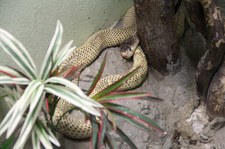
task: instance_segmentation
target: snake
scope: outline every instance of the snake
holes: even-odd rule
[[[143,52],[140,46],[138,46],[139,41],[136,34],[137,30],[136,19],[135,13],[134,6],[131,6],[128,10],[122,20],[121,26],[118,28],[109,28],[101,30],[96,32],[92,35],[79,47],[72,52],[61,65],[59,70],[64,71],[69,69],[74,66],[79,66],[79,72],[81,72],[88,66],[95,61],[102,51],[107,48],[110,47],[121,45],[121,57],[128,58],[133,57],[133,64],[131,68],[126,72],[119,74],[111,75],[101,78],[98,82],[93,90],[89,96],[92,97],[100,92],[104,89],[132,71],[135,70],[132,76],[117,89],[117,91],[124,91],[136,88],[143,82],[147,75],[148,71],[148,66],[145,54]],[[53,116],[53,121],[54,125],[57,125],[57,131],[66,136],[75,139],[84,139],[89,138],[92,134],[92,125],[90,120],[80,119],[75,119],[69,115],[63,115],[75,106],[62,99],[60,99],[57,104]],[[176,27],[176,33],[179,38],[184,34],[184,18],[183,11],[178,11],[175,17]],[[72,82],[76,83],[79,81],[75,78]]]
[[[125,46],[121,46],[121,55],[126,58],[133,56],[133,64],[131,68],[126,72],[119,74],[111,75],[101,78],[98,82],[93,90],[89,96],[92,97],[107,87],[132,71],[136,70],[130,78],[117,89],[117,91],[123,91],[132,89],[138,86],[142,83],[146,76],[148,71],[147,61],[145,56],[140,46],[138,46],[139,41],[136,35],[136,22],[134,6],[128,9],[122,21],[121,27],[117,28],[110,28],[101,30],[97,32],[92,35],[79,47],[70,53],[66,60],[62,63],[60,67],[60,71],[64,71],[69,69],[74,66],[79,66],[79,72],[80,72],[92,63],[100,54],[103,50],[109,47],[117,46],[121,44],[126,45],[131,41],[135,44],[129,47],[127,51]],[[57,126],[57,131],[66,136],[75,139],[82,139],[89,138],[92,133],[92,126],[90,120],[78,119],[74,119],[72,116],[68,115],[65,116],[64,113],[73,108],[74,106],[68,102],[62,99],[59,99],[54,112],[53,117],[53,124]],[[76,79],[72,82],[77,83]]]

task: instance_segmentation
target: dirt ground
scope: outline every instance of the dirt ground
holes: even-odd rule
[[[154,96],[164,99],[164,102],[157,103],[142,101],[123,102],[122,104],[151,118],[155,121],[168,133],[164,136],[158,132],[148,133],[133,126],[122,120],[118,119],[118,124],[129,136],[139,149],[225,149],[225,127],[221,127],[224,125],[224,118],[219,118],[215,121],[209,122],[204,103],[200,102],[196,92],[195,74],[196,68],[193,64],[196,64],[196,58],[204,52],[202,48],[204,42],[201,38],[195,39],[193,34],[186,33],[186,38],[188,42],[184,43],[184,47],[189,51],[184,52],[184,48],[181,51],[182,58],[181,62],[182,66],[179,72],[165,76],[160,75],[160,74],[152,69],[149,70],[148,76],[142,85],[135,90],[146,92],[150,92]],[[86,76],[89,75],[95,76],[105,54],[107,53],[107,64],[103,75],[116,74],[121,73],[131,68],[133,62],[128,62],[121,58],[119,50],[117,47],[106,49],[94,63],[84,70],[81,76],[82,80],[81,79],[80,87],[84,89],[90,86],[93,79]],[[80,149],[89,148],[89,144],[88,140],[75,141],[62,136],[60,136],[60,141],[63,149],[74,149],[72,148]],[[129,148],[120,138],[116,138],[119,149],[127,149]],[[186,47],[190,44],[194,45],[193,51],[189,48]],[[224,4],[221,0],[221,7]],[[191,55],[192,60],[188,59]],[[185,54],[188,53],[189,57]],[[195,60],[193,61],[193,56]]]
[[[221,149],[225,148],[225,143],[223,139],[225,136],[225,128],[223,128],[218,131],[214,131],[206,127],[209,125],[208,118],[205,111],[205,106],[199,102],[198,96],[196,95],[195,72],[195,68],[186,55],[182,51],[182,66],[180,71],[174,74],[167,76],[163,76],[150,68],[148,76],[143,84],[135,90],[146,92],[150,92],[154,96],[165,99],[163,102],[158,103],[143,101],[133,101],[120,103],[125,105],[151,118],[155,121],[168,133],[164,136],[158,132],[154,132],[150,134],[131,125],[124,121],[118,119],[118,124],[128,135],[135,143],[139,149],[196,149]],[[104,71],[104,75],[115,74],[121,73],[131,68],[133,62],[128,62],[121,58],[119,50],[117,47],[106,49],[97,60],[82,73],[80,87],[84,89],[88,87],[93,79],[86,75],[95,75],[100,65],[105,54],[107,53],[107,63]],[[78,149],[88,148],[89,146],[88,140],[76,141],[61,136],[60,141],[63,149],[71,149],[75,147]],[[120,149],[125,149],[129,148],[120,138],[116,138]]]
[[[127,134],[139,149],[225,149],[225,144],[224,140],[225,136],[225,126],[218,130],[217,129],[224,124],[224,119],[217,119],[216,123],[210,123],[206,111],[204,104],[200,102],[196,93],[195,74],[196,69],[190,59],[186,55],[183,49],[181,53],[182,60],[181,61],[182,66],[180,71],[164,77],[152,69],[149,70],[148,76],[142,85],[136,89],[138,91],[149,92],[154,96],[164,99],[164,101],[158,103],[143,101],[135,101],[123,102],[122,104],[151,118],[156,122],[167,132],[166,136],[156,131],[149,133],[139,129],[124,121],[118,119],[118,124]],[[81,75],[80,86],[83,89],[87,89],[93,80],[90,76],[95,76],[106,53],[107,53],[107,64],[103,76],[113,74],[118,74],[127,71],[132,65],[132,61],[129,62],[121,58],[119,48],[115,47],[111,48],[105,49],[95,62],[84,70]],[[60,149],[85,149],[89,148],[89,144],[88,140],[81,140],[79,141],[70,139],[60,135],[58,138],[61,144]],[[119,137],[115,136],[119,149],[130,149]],[[31,148],[31,144],[29,142],[25,148]]]

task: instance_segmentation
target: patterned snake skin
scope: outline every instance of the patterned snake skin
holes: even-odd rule
[[[105,48],[118,45],[132,37],[136,34],[136,23],[135,16],[134,7],[131,7],[124,16],[123,20],[122,27],[114,29],[107,29],[101,30],[95,33],[81,46],[72,52],[69,57],[65,60],[60,69],[61,71],[66,70],[74,66],[80,66],[79,72],[81,71],[86,67],[92,63]],[[59,120],[62,115],[70,109],[74,107],[74,106],[62,99],[60,99],[56,107],[55,112],[53,116],[53,122],[55,126],[58,122],[57,131],[69,137],[76,139],[82,139],[90,137],[92,132],[91,124],[89,120],[85,120],[75,119],[69,115],[63,116],[59,122]],[[146,58],[140,47],[133,49],[134,54],[133,59],[133,65],[131,69],[126,73],[107,76],[101,79],[97,84],[95,88],[89,96],[92,97],[108,86],[122,77],[131,71],[137,68],[137,70],[131,78],[118,89],[118,91],[128,90],[136,87],[143,81],[146,76],[147,72],[147,63]],[[73,81],[76,82],[76,80]]]
[[[127,12],[123,18],[122,27],[114,29],[107,29],[101,30],[95,33],[81,46],[72,52],[68,58],[64,62],[60,67],[60,71],[66,70],[74,66],[79,66],[79,72],[92,63],[105,48],[118,45],[129,39],[136,36],[136,21],[134,7],[131,7]],[[128,53],[133,53],[133,65],[131,69],[127,72],[120,74],[113,75],[107,76],[101,79],[97,84],[94,90],[91,92],[90,97],[92,97],[114,82],[133,70],[137,69],[132,77],[121,86],[117,91],[122,91],[132,89],[138,86],[145,78],[147,74],[147,61],[145,56],[140,47],[137,47],[137,43],[134,47],[130,47],[130,51],[121,53],[123,57],[127,57]],[[89,120],[75,119],[69,115],[61,116],[66,112],[75,107],[61,98],[56,107],[55,112],[53,116],[53,121],[54,125],[57,125],[57,131],[71,138],[78,139],[82,139],[87,138],[91,136],[92,130],[91,124]],[[185,16],[182,10],[179,10],[175,17],[176,27],[176,31],[179,38],[183,35],[184,31],[184,20]],[[77,83],[77,79],[72,82]]]

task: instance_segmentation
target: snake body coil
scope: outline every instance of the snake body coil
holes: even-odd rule
[[[86,67],[92,63],[105,48],[118,45],[136,34],[136,25],[134,7],[131,7],[127,12],[123,19],[123,23],[121,28],[111,29],[107,29],[101,30],[93,34],[85,43],[70,54],[70,55],[64,62],[61,66],[61,71],[66,70],[74,66],[80,66],[80,72]],[[66,112],[74,106],[62,99],[61,98],[57,104],[53,118],[53,121],[55,125],[58,123],[57,127],[57,131],[69,137],[77,139],[81,139],[90,137],[92,130],[91,126],[90,121],[82,120],[76,120],[70,116],[61,116]],[[139,47],[134,51],[133,62],[133,66],[128,72],[121,74],[107,76],[101,79],[97,84],[95,88],[89,96],[92,97],[98,93],[111,84],[118,80],[125,75],[135,69],[137,69],[132,77],[126,82],[118,89],[119,91],[128,90],[137,87],[144,79],[147,73],[147,62],[145,56],[140,47]],[[58,120],[62,117],[60,121]]]

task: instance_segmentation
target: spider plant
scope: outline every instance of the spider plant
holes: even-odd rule
[[[133,75],[138,68],[137,68],[120,79],[97,94],[93,98],[97,102],[98,102],[104,106],[100,110],[100,121],[97,121],[95,116],[90,115],[89,118],[92,122],[93,133],[92,134],[90,148],[94,149],[102,147],[103,143],[106,143],[111,149],[117,148],[116,144],[111,132],[114,132],[120,136],[132,149],[136,149],[137,147],[121,129],[120,129],[115,120],[115,116],[123,119],[127,121],[135,126],[148,132],[152,132],[152,129],[156,130],[166,136],[166,132],[152,120],[146,116],[141,114],[126,107],[118,103],[119,101],[134,100],[144,100],[157,102],[164,101],[161,99],[153,96],[149,93],[137,92],[125,91],[121,92],[115,91]],[[106,62],[106,55],[99,69],[97,74],[94,79],[91,86],[87,92],[89,96],[96,86],[102,75]],[[72,70],[63,77],[70,79],[78,68],[76,66],[70,69]]]
[[[31,136],[32,140],[33,149],[40,149],[42,144],[45,148],[50,149],[54,147],[51,145],[61,146],[50,129],[40,117],[40,112],[43,111],[45,100],[50,96],[56,96],[64,99],[86,112],[87,112],[96,116],[100,116],[100,114],[96,107],[102,107],[99,103],[86,96],[78,86],[58,75],[58,67],[64,59],[75,47],[71,47],[72,41],[68,42],[63,48],[59,48],[62,40],[63,28],[60,22],[58,20],[54,35],[51,41],[39,73],[38,73],[35,65],[30,55],[23,45],[18,40],[5,30],[0,29],[0,46],[18,65],[21,69],[16,69],[10,66],[0,66],[0,86],[2,91],[0,96],[8,101],[11,107],[10,109],[0,124],[0,137],[4,134],[6,134],[6,139],[3,145],[8,146],[12,139],[15,138],[14,149],[23,148],[29,137]],[[19,136],[14,138],[15,132],[19,132]],[[22,129],[16,129],[20,127]]]

